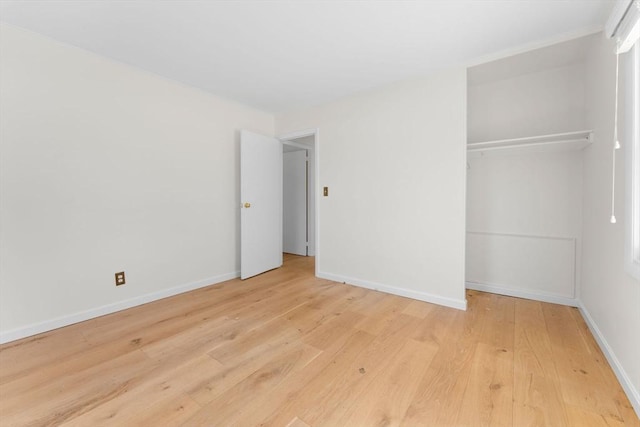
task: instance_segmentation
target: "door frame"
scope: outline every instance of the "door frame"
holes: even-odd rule
[[[314,129],[309,129],[286,133],[276,136],[281,142],[309,136],[314,136],[314,180],[315,190],[314,199],[315,203],[314,207],[315,221],[314,227],[315,239],[315,276],[317,277],[321,260],[320,229],[320,199],[321,195],[319,183],[320,183],[320,135],[319,128],[312,128]]]

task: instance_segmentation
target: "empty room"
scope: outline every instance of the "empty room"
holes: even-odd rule
[[[0,0],[0,426],[640,426],[640,0]]]

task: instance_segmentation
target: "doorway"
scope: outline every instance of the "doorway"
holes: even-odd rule
[[[304,256],[316,256],[316,250],[316,202],[315,187],[316,175],[315,171],[316,137],[315,133],[285,138],[280,138],[283,144],[283,253]]]

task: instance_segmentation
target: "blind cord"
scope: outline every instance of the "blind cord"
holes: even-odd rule
[[[619,54],[616,50],[616,67],[615,90],[614,122],[613,139],[612,164],[612,181],[611,204],[611,215],[610,222],[614,225],[617,221],[615,215],[615,192],[616,158],[616,152],[620,147],[620,143],[618,139],[618,103],[619,81]]]

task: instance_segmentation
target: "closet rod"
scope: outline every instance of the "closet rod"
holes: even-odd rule
[[[592,130],[585,130],[583,131],[578,131],[519,138],[507,139],[491,141],[472,143],[467,143],[467,150],[470,152],[522,147],[532,147],[556,144],[564,144],[573,143],[582,144],[578,148],[582,148],[592,140]]]

